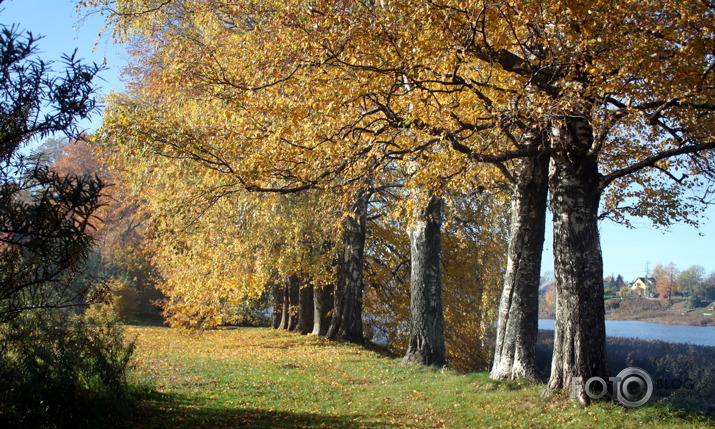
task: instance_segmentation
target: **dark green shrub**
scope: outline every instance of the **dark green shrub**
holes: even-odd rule
[[[704,306],[704,304],[698,296],[694,295],[689,295],[685,302],[685,307],[691,309],[698,308]]]
[[[127,392],[126,374],[133,349],[133,344],[126,345],[120,325],[113,324],[91,325],[84,319],[62,310],[43,310],[25,313],[8,324],[2,327],[0,353],[0,405],[4,411],[0,415],[0,425],[19,427],[103,427],[119,426],[128,409],[129,399]]]

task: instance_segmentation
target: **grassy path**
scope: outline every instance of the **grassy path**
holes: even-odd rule
[[[610,402],[602,402],[587,408],[579,406],[565,396],[543,398],[540,394],[542,387],[509,382],[496,382],[489,380],[486,373],[460,374],[450,370],[399,366],[398,360],[349,344],[334,343],[312,336],[302,336],[266,329],[238,329],[211,331],[198,335],[187,335],[168,328],[152,327],[128,327],[128,336],[137,338],[136,366],[132,380],[147,386],[140,390],[141,401],[131,423],[132,427],[161,428],[239,428],[389,428],[568,427],[715,427],[712,421],[685,416],[660,404],[648,404],[641,408],[629,410]]]

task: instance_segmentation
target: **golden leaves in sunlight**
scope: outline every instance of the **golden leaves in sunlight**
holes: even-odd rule
[[[586,115],[594,137],[587,149],[606,177],[662,152],[700,141],[712,141],[713,104],[713,9],[701,1],[505,1],[486,3],[463,0],[317,1],[183,1],[114,0],[108,12],[119,40],[130,40],[134,60],[127,70],[128,92],[110,96],[100,137],[119,158],[128,159],[128,176],[152,213],[158,264],[162,271],[169,315],[176,325],[211,327],[225,322],[225,308],[259,299],[274,285],[297,273],[314,285],[330,284],[336,279],[331,263],[340,246],[341,226],[357,193],[374,190],[369,229],[366,303],[377,319],[389,317],[392,333],[400,333],[407,310],[406,239],[404,231],[416,203],[412,195],[426,189],[446,195],[451,203],[445,224],[446,292],[454,294],[446,317],[471,332],[457,347],[464,356],[469,346],[489,337],[503,261],[505,202],[513,159],[528,150],[570,152],[574,147],[528,148],[528,134],[561,128],[570,115]],[[646,216],[663,226],[674,220],[692,221],[700,206],[684,192],[696,189],[698,182],[670,178],[702,174],[704,161],[682,156],[616,180],[602,199],[604,215],[625,222],[627,215]]]

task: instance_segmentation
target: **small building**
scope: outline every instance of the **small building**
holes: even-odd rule
[[[647,297],[653,292],[656,284],[656,279],[652,277],[648,277],[647,282],[645,277],[638,277],[632,284],[630,287],[631,294],[636,296]]]

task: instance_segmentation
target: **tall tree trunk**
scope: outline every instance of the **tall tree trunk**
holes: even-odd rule
[[[490,376],[495,379],[508,379],[523,378],[535,382],[540,381],[540,376],[536,363],[536,341],[538,330],[538,294],[545,225],[548,188],[549,155],[539,155],[519,160],[514,175],[515,182],[512,191],[512,199],[510,221],[510,236],[505,277],[499,308],[495,355]]]
[[[421,207],[416,211],[415,218],[410,225],[409,234],[411,246],[410,328],[410,336],[407,350],[402,362],[403,364],[416,363],[426,365],[442,366],[446,364],[445,353],[444,322],[442,302],[441,265],[441,235],[443,200],[437,196],[431,195],[425,207]]]
[[[589,378],[597,376],[608,381],[608,370],[605,343],[605,316],[603,282],[603,265],[597,221],[598,208],[600,199],[600,176],[595,155],[589,153],[593,139],[592,130],[587,120],[574,115],[567,120],[566,124],[553,129],[555,146],[562,148],[562,152],[552,157],[549,181],[551,192],[551,208],[554,219],[554,248],[556,287],[556,319],[554,333],[554,347],[550,377],[546,393],[558,389],[572,389],[573,377],[582,377],[582,383],[575,393],[578,400],[584,405],[590,402],[582,386]]]
[[[314,288],[313,297],[314,295],[314,318],[312,335],[325,336],[328,331],[330,320],[329,314],[333,311],[333,285],[325,285],[324,286]]]
[[[314,308],[313,289],[312,285],[308,284],[300,288],[298,311],[298,323],[293,332],[303,335],[310,333],[313,329],[313,312]]]
[[[285,328],[289,331],[294,331],[298,323],[298,319],[300,286],[301,282],[299,276],[291,275],[288,280],[288,291],[289,305],[288,326]]]
[[[288,283],[283,283],[280,289],[280,295],[282,295],[282,299],[281,320],[278,329],[287,330],[289,325],[290,313],[290,289]]]
[[[338,276],[335,290],[333,316],[328,330],[327,337],[332,340],[348,341],[360,344],[364,342],[362,327],[363,258],[366,235],[366,217],[370,193],[361,193],[352,207],[352,216],[346,220],[343,241],[343,252],[338,261]]]
[[[273,304],[272,327],[274,329],[279,329],[282,321],[283,310],[283,306],[285,299],[285,293],[284,288],[278,286],[278,284],[273,284],[272,290],[273,298]]]

